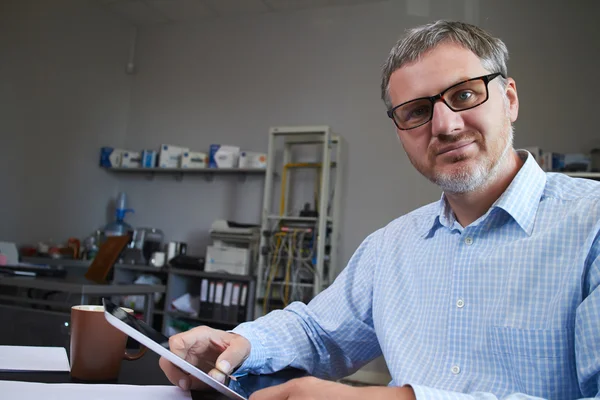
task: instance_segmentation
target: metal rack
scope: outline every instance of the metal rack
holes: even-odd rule
[[[279,289],[283,291],[285,286],[290,286],[289,282],[275,282],[265,277],[265,271],[273,267],[270,263],[273,255],[271,234],[285,224],[301,223],[311,227],[314,239],[312,245],[315,256],[312,263],[314,278],[311,282],[295,282],[294,286],[310,291],[312,298],[332,282],[336,273],[338,250],[341,193],[342,157],[342,141],[340,137],[332,134],[329,126],[301,126],[297,127],[274,127],[269,130],[268,151],[268,162],[264,189],[260,245],[260,252],[256,274],[257,278],[257,300],[269,297],[268,289],[271,284],[279,285]],[[289,210],[291,179],[291,169],[316,169],[319,183],[317,211],[317,216],[304,216],[292,215]],[[316,145],[320,152],[320,158],[309,162],[297,162],[294,158],[294,150],[305,145]],[[274,196],[275,176],[281,176],[280,189],[282,194],[278,213],[274,212],[272,201]],[[281,163],[276,162],[277,151],[281,151],[281,141],[283,141],[283,155]],[[266,306],[262,309],[257,302],[257,315],[264,314]],[[291,247],[289,234],[285,239]],[[333,177],[333,196],[330,200],[332,184]],[[292,257],[291,253],[286,257]]]

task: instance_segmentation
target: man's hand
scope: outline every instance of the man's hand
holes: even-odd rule
[[[169,338],[169,347],[172,352],[210,375],[222,383],[225,379],[223,372],[229,374],[249,356],[251,347],[250,342],[245,338],[236,334],[201,326]],[[171,383],[180,387],[185,390],[194,389],[204,389],[208,386],[177,367],[162,356],[159,361],[159,365]]]
[[[335,382],[327,381],[312,377],[305,377],[292,380],[283,384],[258,391],[251,395],[249,400],[361,400],[377,400],[381,399],[390,400],[415,400],[415,396],[411,387],[353,387]]]

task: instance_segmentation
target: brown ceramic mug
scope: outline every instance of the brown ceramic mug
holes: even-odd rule
[[[118,377],[122,360],[136,360],[143,356],[147,349],[142,346],[137,354],[131,355],[126,352],[127,335],[110,324],[105,318],[103,306],[83,305],[71,307],[71,330],[70,351],[71,377],[83,381],[115,381]],[[122,308],[127,312],[132,313],[132,309]]]

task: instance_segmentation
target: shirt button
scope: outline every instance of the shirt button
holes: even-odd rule
[[[468,245],[472,245],[473,241],[473,238],[469,236],[467,236],[464,240],[465,244]]]
[[[460,372],[461,371],[459,366],[456,365],[451,367],[451,371],[454,375],[458,375]]]
[[[456,305],[459,309],[460,308],[464,307],[465,303],[463,300],[464,299],[458,299],[456,303]]]

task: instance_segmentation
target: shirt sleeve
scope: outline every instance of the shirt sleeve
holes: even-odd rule
[[[353,255],[349,263],[332,285],[314,298],[308,305],[298,302],[294,302],[284,309],[274,311],[254,321],[241,324],[232,331],[247,338],[251,344],[251,352],[248,358],[235,373],[250,373],[265,374],[275,372],[287,367],[295,367],[306,371],[315,376],[328,379],[335,379],[347,376],[381,354],[381,350],[373,327],[372,308],[373,276],[377,260],[377,243],[382,231],[377,231],[365,239]]]
[[[595,239],[586,260],[586,271],[583,282],[583,299],[576,312],[575,331],[575,349],[577,372],[580,387],[583,394],[590,397],[600,397],[600,317],[600,263],[600,233]]]

